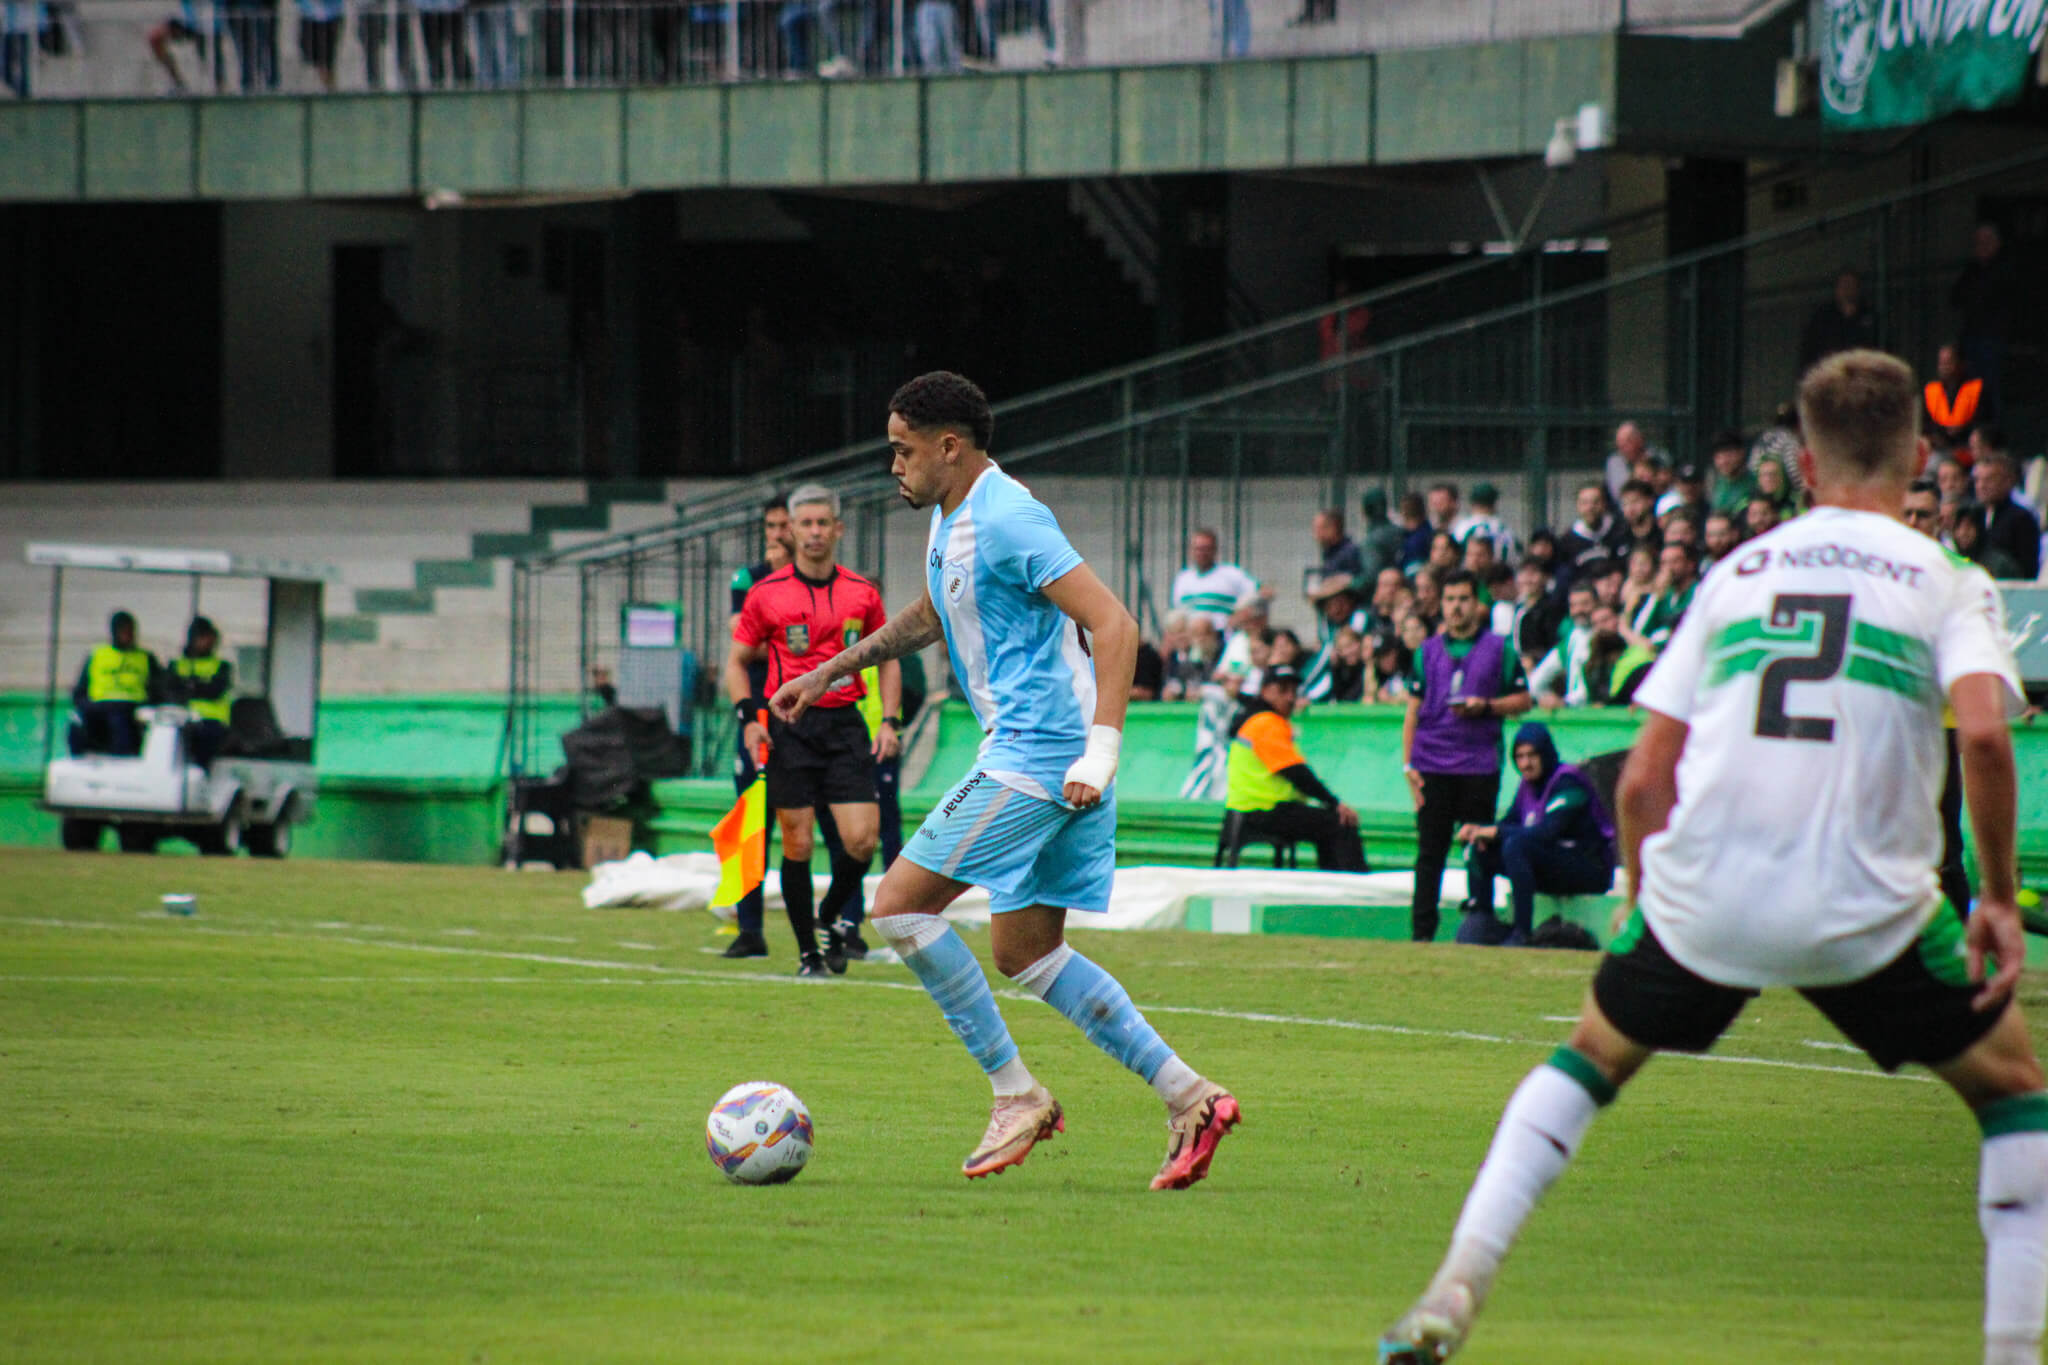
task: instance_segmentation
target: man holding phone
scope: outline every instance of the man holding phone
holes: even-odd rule
[[[1411,907],[1412,938],[1423,943],[1434,939],[1438,926],[1441,879],[1454,832],[1462,825],[1489,823],[1498,800],[1502,752],[1502,720],[1528,711],[1533,703],[1521,661],[1505,639],[1485,629],[1475,575],[1460,568],[1444,576],[1441,595],[1442,631],[1428,639],[1416,654],[1402,736],[1404,770],[1415,806],[1418,842]]]

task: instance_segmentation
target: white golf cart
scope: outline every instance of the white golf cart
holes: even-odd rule
[[[62,846],[73,851],[97,851],[110,825],[123,852],[152,852],[163,838],[185,838],[206,854],[286,857],[293,828],[315,818],[317,788],[314,763],[324,586],[340,576],[330,566],[245,557],[218,551],[31,543],[27,562],[51,568],[53,574],[48,677],[44,721],[44,808],[60,816]],[[194,761],[190,712],[175,704],[144,705],[135,712],[139,753],[94,752],[88,730],[72,717],[68,756],[53,755],[68,686],[60,688],[62,617],[66,573],[181,576],[190,580],[190,606],[196,615],[204,583],[231,578],[263,584],[264,646],[256,676],[238,676],[225,734],[209,763]]]

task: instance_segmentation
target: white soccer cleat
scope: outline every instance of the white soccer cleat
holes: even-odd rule
[[[990,1175],[1022,1162],[1036,1143],[1064,1130],[1063,1110],[1043,1084],[1034,1084],[1030,1091],[1020,1096],[998,1097],[993,1104],[989,1125],[978,1147],[963,1163],[963,1174],[970,1179]]]
[[[1440,1288],[1434,1287],[1381,1338],[1378,1346],[1377,1365],[1439,1365],[1461,1349],[1477,1312],[1475,1296],[1465,1284],[1455,1281]]]

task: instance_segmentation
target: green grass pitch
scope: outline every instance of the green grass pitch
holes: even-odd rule
[[[1025,1058],[1066,1104],[1069,1131],[1003,1177],[969,1184],[956,1169],[986,1120],[987,1086],[902,967],[858,963],[841,982],[796,984],[785,931],[768,963],[724,964],[707,915],[581,909],[578,877],[454,869],[19,853],[0,854],[0,1351],[6,1361],[223,1361],[1162,1360],[1358,1359],[1428,1277],[1507,1094],[1564,1033],[1594,961],[1587,955],[1183,934],[1078,934],[1194,1065],[1234,1088],[1247,1113],[1206,1183],[1180,1195],[1147,1191],[1165,1139],[1155,1098],[1036,1000],[1004,1001]],[[1975,1222],[1976,1129],[1943,1086],[1877,1076],[1796,996],[1753,1004],[1713,1061],[1661,1059],[1595,1127],[1579,1160],[1532,1222],[1465,1357],[1484,1363],[1965,1360],[1977,1354],[1981,1248]],[[817,1118],[812,1166],[786,1187],[731,1187],[702,1151],[704,1113],[728,1085],[762,1077],[790,1084]],[[197,893],[198,916],[173,919],[157,903],[169,890]]]

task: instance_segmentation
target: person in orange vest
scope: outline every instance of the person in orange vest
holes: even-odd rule
[[[1964,446],[1978,414],[1983,388],[1982,380],[1966,378],[1960,350],[1956,344],[1945,344],[1938,351],[1935,379],[1924,385],[1923,396],[1926,418],[1924,426],[1930,436],[1952,449]]]

